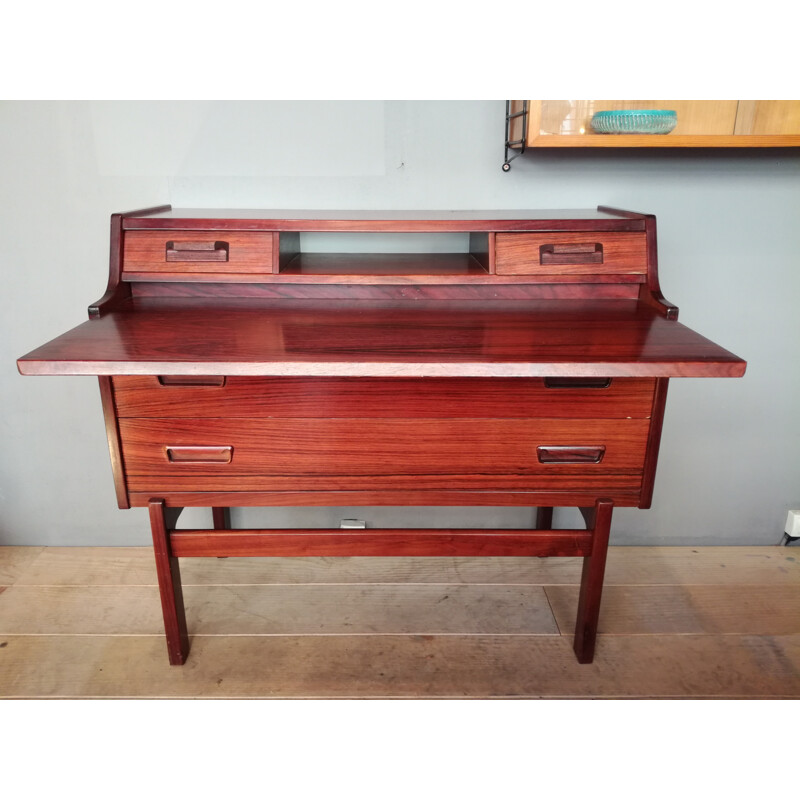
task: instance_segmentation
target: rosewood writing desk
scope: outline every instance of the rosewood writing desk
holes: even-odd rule
[[[167,206],[112,216],[110,278],[106,295],[89,309],[89,321],[18,360],[23,375],[98,375],[119,507],[149,507],[170,663],[183,664],[190,649],[179,574],[180,556],[579,556],[584,557],[574,644],[579,662],[593,659],[612,509],[616,506],[650,507],[669,377],[741,377],[745,362],[677,322],[677,309],[664,300],[658,286],[655,217],[605,208],[580,212],[371,212],[357,213],[178,211]],[[229,507],[280,505],[524,505],[538,508],[533,530],[433,529],[232,529]],[[313,236],[428,234],[423,253],[315,253]],[[212,507],[212,529],[175,529],[177,515],[186,506]],[[552,509],[576,505],[586,519],[586,530],[552,530]]]

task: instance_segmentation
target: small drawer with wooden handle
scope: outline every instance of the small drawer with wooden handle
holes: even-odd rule
[[[138,273],[223,274],[272,274],[274,260],[272,232],[191,231],[151,231],[129,231],[124,234],[123,276],[130,278]]]
[[[545,232],[525,233],[498,233],[496,237],[496,273],[502,275],[539,275],[543,276],[572,275],[645,275],[647,271],[646,237],[644,233],[626,232],[607,233]]]
[[[119,425],[129,490],[134,491],[279,491],[288,488],[299,491],[417,488],[506,489],[562,491],[568,489],[637,491],[641,483],[650,420],[531,420],[475,419],[421,420],[344,418],[264,419],[121,419]]]

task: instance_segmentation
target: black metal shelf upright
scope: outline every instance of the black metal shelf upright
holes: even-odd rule
[[[511,167],[510,162],[525,152],[525,144],[527,137],[528,109],[528,100],[522,101],[523,105],[521,111],[511,113],[511,101],[507,99],[506,104],[505,127],[505,152],[504,161],[502,168],[504,172],[509,172]],[[516,140],[511,140],[511,134],[512,120],[522,117],[522,127],[521,138]],[[509,157],[510,150],[517,150],[514,154]]]

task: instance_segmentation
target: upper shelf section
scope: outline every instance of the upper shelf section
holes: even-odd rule
[[[149,215],[122,217],[121,280],[127,283],[184,282],[272,284],[288,283],[401,285],[414,284],[502,284],[563,283],[642,284],[648,271],[647,232],[648,219],[645,215],[607,210],[556,212],[493,212],[490,220],[486,212],[340,212],[323,216],[312,212],[231,212],[163,211]]]
[[[524,138],[525,146],[533,148],[576,147],[661,147],[671,148],[682,147],[700,148],[800,147],[800,101],[781,100],[777,101],[713,100],[696,101],[678,100],[511,100],[511,114],[521,111],[527,102],[527,134]],[[591,127],[592,116],[599,111],[648,110],[674,110],[677,114],[677,126],[669,134],[596,134]],[[522,142],[523,118],[517,117],[510,122],[509,140]]]
[[[396,211],[346,210],[341,211],[222,209],[173,209],[166,207],[156,212],[137,212],[121,215],[123,230],[150,229],[215,230],[257,230],[287,232],[351,231],[356,232],[488,232],[522,230],[644,230],[646,215],[596,209],[542,210],[462,210]]]
[[[177,209],[166,206],[112,215],[110,279],[105,295],[89,308],[91,317],[103,315],[127,299],[162,297],[235,297],[387,300],[440,299],[490,301],[509,299],[641,299],[668,316],[678,313],[659,294],[655,248],[655,217],[602,206],[596,209],[528,211],[302,211]]]

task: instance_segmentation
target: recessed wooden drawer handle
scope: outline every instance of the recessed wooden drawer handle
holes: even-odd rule
[[[232,459],[232,446],[166,446],[166,455],[169,462],[174,463],[198,464],[213,463],[230,463]]]
[[[220,387],[225,386],[226,380],[225,376],[180,375],[171,376],[158,376],[158,380],[159,384],[166,387],[183,386],[190,386],[194,387],[199,386]]]
[[[537,454],[539,462],[545,464],[549,463],[560,464],[583,463],[599,463],[603,458],[605,451],[605,446],[537,446]]]
[[[603,377],[595,378],[591,377],[587,378],[577,377],[544,377],[544,384],[545,388],[576,388],[603,389],[611,387],[612,378]]]
[[[603,243],[573,243],[565,244],[553,243],[541,245],[539,249],[541,265],[563,265],[603,263]]]
[[[198,241],[167,241],[166,246],[166,254],[165,261],[170,262],[227,262],[229,257],[229,242],[219,241],[208,242]]]

